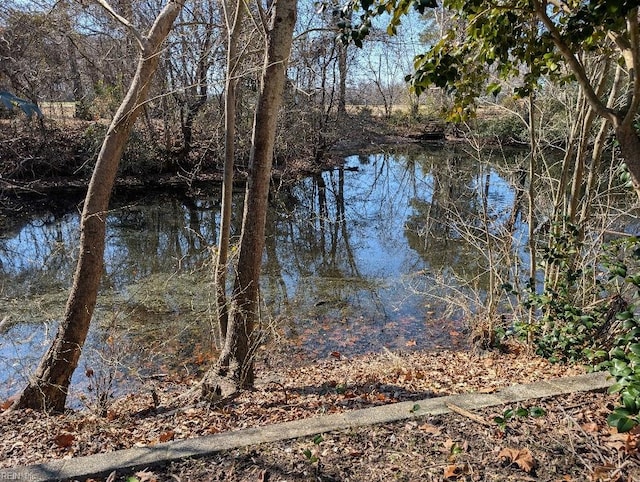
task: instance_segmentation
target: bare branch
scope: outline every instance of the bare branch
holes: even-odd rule
[[[136,39],[139,45],[141,51],[144,53],[148,50],[148,42],[133,25],[125,18],[117,13],[106,0],[93,0],[102,7],[117,21],[127,28],[132,34]]]
[[[550,33],[554,43],[564,58],[573,74],[584,91],[586,97],[593,108],[599,115],[611,121],[615,124],[619,119],[615,112],[604,104],[595,91],[585,70],[584,67],[564,40],[553,22],[546,13],[546,2],[541,3],[539,0],[533,0],[535,11]]]

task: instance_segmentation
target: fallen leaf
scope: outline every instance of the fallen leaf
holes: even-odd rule
[[[162,442],[166,442],[173,439],[175,435],[175,432],[170,430],[168,431],[163,433],[159,436],[159,440],[162,444]]]
[[[416,342],[417,343],[415,339],[411,339],[413,340],[408,340],[405,345],[408,347],[416,346]]]
[[[457,479],[461,473],[461,472],[457,465],[449,465],[445,467],[444,472],[444,478],[445,480],[450,479]]]
[[[419,429],[424,432],[437,436],[441,434],[441,430],[439,427],[426,423],[417,427]]]
[[[630,433],[619,433],[615,428],[611,428],[609,437],[605,441],[606,445],[616,450],[621,451],[626,451],[629,441]]]
[[[498,455],[499,459],[505,460],[510,463],[515,463],[519,468],[528,473],[529,473],[534,469],[535,463],[532,456],[531,452],[527,448],[521,449],[503,448]]]
[[[0,411],[4,411],[10,408],[14,402],[15,401],[10,398],[0,404]]]
[[[339,360],[341,359],[341,353],[337,351],[332,351],[331,354],[331,356]]]
[[[407,372],[407,373],[399,377],[399,380],[408,382],[413,380],[413,376],[412,376],[411,372]]]
[[[158,479],[154,473],[146,470],[142,470],[135,473],[135,475],[137,478],[139,482],[157,482]]]
[[[61,448],[66,448],[70,447],[75,439],[75,435],[68,433],[61,433],[54,438],[54,442]]]
[[[604,465],[595,467],[591,476],[591,482],[603,482],[607,481],[607,482],[611,481],[611,473],[617,469],[612,465]],[[613,480],[618,480],[617,478]]]
[[[583,429],[582,430],[588,433],[593,433],[598,432],[598,426],[597,424],[592,422],[588,422],[581,425],[579,426]]]
[[[468,442],[465,441],[461,444],[451,439],[447,439],[443,444],[445,451],[448,452],[450,460],[455,460],[456,456],[466,451],[468,447]]]
[[[463,476],[470,474],[471,470],[469,464],[456,464],[454,465],[449,465],[445,467],[443,476],[445,480],[451,480],[458,479]]]

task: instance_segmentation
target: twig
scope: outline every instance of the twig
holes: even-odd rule
[[[485,426],[492,427],[493,425],[480,416],[458,406],[453,404],[446,404],[447,408],[454,412],[463,416],[475,422]]]
[[[127,28],[135,38],[138,44],[140,49],[143,53],[147,53],[148,49],[148,43],[144,37],[140,33],[127,19],[117,13],[106,0],[95,0],[97,4],[103,8],[117,21]]]
[[[287,391],[285,387],[282,383],[274,381],[271,381],[267,383],[270,384],[274,384],[280,387],[282,390],[284,394],[285,399],[284,402],[285,405],[288,404],[289,398],[288,400],[288,395]]]
[[[568,414],[560,404],[558,407],[563,414],[577,429],[583,436],[587,441],[593,441],[594,437],[589,435],[585,431],[575,418]],[[592,447],[603,465],[606,465],[607,461],[600,450],[598,444],[591,442]],[[570,439],[572,447],[574,454],[578,456],[583,462],[588,467],[593,471],[593,469],[578,453],[573,446],[573,440]]]

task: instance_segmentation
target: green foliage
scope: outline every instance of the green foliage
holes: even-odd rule
[[[532,339],[536,349],[536,353],[555,362],[580,361],[585,360],[593,352],[595,336],[603,322],[603,304],[585,310],[580,300],[585,297],[583,281],[587,272],[575,262],[581,248],[580,233],[576,226],[569,224],[563,226],[553,226],[549,245],[543,248],[541,254],[543,266],[554,281],[546,279],[544,288],[540,293],[529,289],[527,296],[523,303],[525,308],[538,310],[541,315],[532,324],[518,322],[515,326],[517,334],[526,335],[526,339]],[[592,289],[598,289],[598,283]]]
[[[546,411],[540,407],[532,407],[528,408],[522,407],[517,407],[515,410],[510,408],[504,410],[500,416],[496,416],[493,420],[503,432],[507,430],[509,422],[516,418],[526,418],[530,417],[534,418],[538,418],[546,415]]]
[[[95,117],[100,118],[106,118],[113,117],[117,111],[124,97],[124,87],[121,78],[116,84],[108,84],[101,80],[95,83],[94,90],[96,95],[91,104],[90,110]]]
[[[605,265],[609,272],[610,281],[618,285],[620,290],[629,301],[625,309],[617,314],[616,318],[622,326],[622,330],[616,339],[613,347],[608,354],[608,360],[600,366],[608,368],[609,372],[615,379],[615,383],[609,388],[609,393],[618,393],[620,405],[608,416],[608,423],[617,428],[619,432],[626,432],[640,424],[640,237],[631,237],[612,243]]]
[[[307,461],[312,464],[319,463],[319,459],[317,455],[317,451],[315,448],[312,450],[308,448],[303,450],[303,454]],[[325,439],[321,435],[317,435],[311,440],[315,446],[319,446]]]
[[[624,433],[640,424],[640,237],[627,237],[611,242],[604,249],[601,266],[603,270],[600,278],[595,281],[594,286],[606,300],[619,300],[619,303],[597,303],[587,307],[582,307],[575,296],[585,272],[574,267],[575,255],[580,246],[578,234],[574,227],[566,234],[556,235],[555,240],[544,252],[545,261],[557,267],[561,276],[553,289],[547,286],[541,294],[531,293],[525,305],[541,309],[543,317],[532,326],[523,323],[516,326],[516,333],[531,335],[538,354],[555,361],[592,361],[596,370],[607,369],[616,382],[609,389],[609,393],[618,393],[620,405],[608,416],[608,423]],[[506,413],[496,423],[505,425],[514,414]],[[605,344],[605,338],[613,333],[613,344]]]
[[[619,178],[624,187],[628,188],[632,188],[633,186],[631,175],[629,171],[626,163],[621,163],[618,167],[617,171],[618,171]]]
[[[480,0],[444,0],[441,5],[453,15],[453,21],[447,32],[424,53],[415,57],[414,72],[406,78],[415,94],[420,94],[431,86],[442,87],[454,95],[456,107],[450,114],[451,121],[459,121],[473,113],[476,98],[487,94],[496,96],[501,88],[499,80],[521,78],[520,84],[516,89],[516,95],[525,96],[537,89],[542,76],[560,84],[574,78],[562,68],[565,58],[556,46],[559,42],[574,53],[599,50],[608,55],[612,54],[605,40],[610,32],[623,36],[628,35],[626,18],[638,4],[630,0],[606,0],[568,3],[566,8],[551,7],[545,9],[546,2],[535,3],[528,0],[507,0],[489,4]],[[413,9],[424,15],[427,9],[437,6],[435,1],[426,0],[352,0],[340,13],[344,21],[340,25],[342,39],[360,45],[368,33],[372,18],[384,14],[390,15],[387,33],[394,35],[403,18]]]

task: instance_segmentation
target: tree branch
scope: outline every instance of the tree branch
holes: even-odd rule
[[[117,21],[127,28],[135,38],[138,43],[141,52],[146,53],[148,49],[148,42],[133,25],[125,18],[117,13],[106,0],[95,0],[95,2],[101,6]]]
[[[534,0],[533,4],[536,13],[550,33],[554,43],[562,55],[584,91],[585,95],[596,112],[601,116],[611,121],[615,125],[619,118],[614,111],[608,108],[597,95],[582,65],[571,49],[565,42],[557,28],[546,13],[546,2],[542,3],[538,0]]]
[[[640,105],[640,36],[638,32],[639,25],[638,20],[639,10],[636,6],[629,14],[627,21],[627,29],[629,33],[629,46],[630,58],[628,61],[629,74],[632,85],[628,107],[628,111],[626,112],[624,122],[632,123]]]

